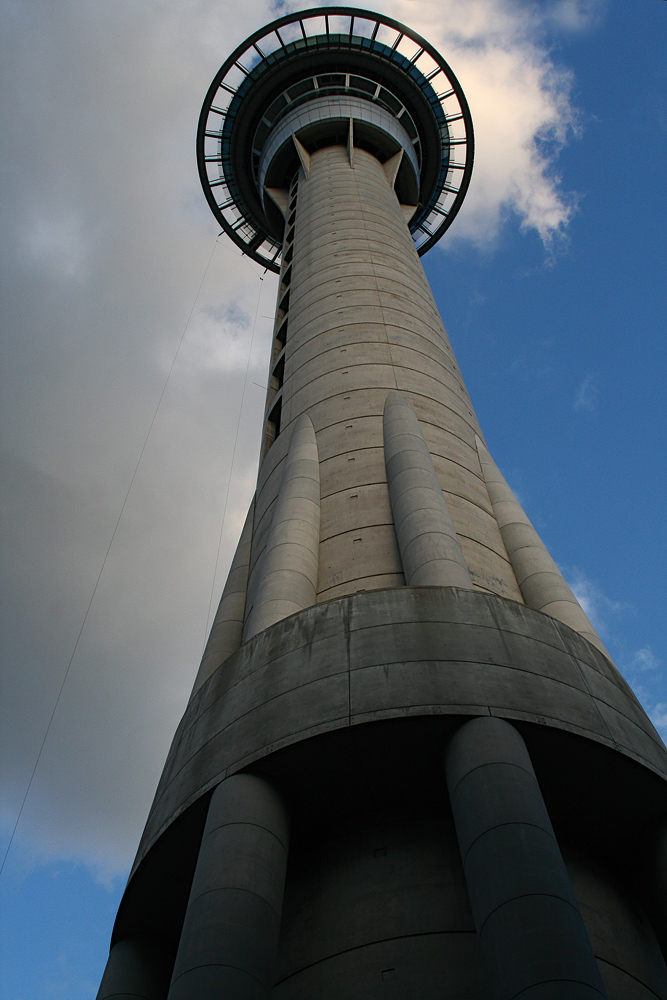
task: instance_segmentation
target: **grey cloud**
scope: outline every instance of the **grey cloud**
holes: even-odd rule
[[[3,366],[4,659],[3,829],[8,837],[131,478],[218,232],[198,188],[193,145],[199,102],[231,42],[228,10],[207,4],[126,5],[25,3],[12,8],[3,74],[14,98],[4,107],[2,163],[6,191],[2,292]],[[228,428],[240,405],[245,371],[248,385],[222,544],[217,591],[250,497],[264,395],[253,383],[266,381],[266,341],[271,322],[259,317],[252,357],[248,357],[259,284],[258,272],[229,248],[217,245],[183,340],[91,609],[18,831],[18,842],[39,854],[81,858],[109,874],[127,868],[170,740],[201,654],[222,510],[234,444]],[[266,4],[249,3],[234,21],[238,40],[270,15]],[[261,314],[270,313],[275,279],[266,276]]]

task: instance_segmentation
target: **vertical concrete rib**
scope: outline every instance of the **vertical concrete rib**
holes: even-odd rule
[[[480,438],[476,436],[476,442],[484,477],[497,522],[518,583],[527,606],[559,620],[580,633],[607,656],[609,655],[603,644],[547,549],[532,525]]]
[[[488,982],[490,1000],[602,1000],[606,993],[524,741],[514,726],[499,718],[481,717],[468,722],[453,736],[445,756],[447,781],[468,890]]]
[[[318,449],[313,425],[307,414],[302,414],[294,425],[266,546],[259,569],[259,578],[244,632],[244,642],[276,622],[316,603],[320,531],[320,493]]]
[[[398,172],[403,156],[403,149],[401,148],[397,153],[392,156],[384,163],[383,168],[389,184],[393,191]]]
[[[399,392],[390,392],[386,399],[383,418],[384,447],[390,503],[407,586],[433,585],[474,588],[447,505],[434,468],[432,459],[418,420],[409,402]]]
[[[253,775],[239,774],[225,780],[213,791],[167,1000],[223,997],[227,1000],[266,1000],[272,989],[279,934],[289,838],[289,822],[285,808],[277,792],[263,779]]]
[[[193,689],[193,695],[220,665],[241,646],[246,601],[254,512],[254,498],[244,525],[203,656]]]

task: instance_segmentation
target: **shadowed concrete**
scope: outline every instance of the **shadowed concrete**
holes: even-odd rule
[[[445,817],[430,819],[412,817],[395,822],[380,818],[353,829],[322,831],[315,846],[298,845],[290,861],[290,882],[285,897],[279,961],[274,992],[276,1000],[315,996],[333,1000],[375,997],[431,997],[450,996],[468,1000],[484,1000],[478,948],[453,826]]]
[[[515,728],[502,719],[479,718],[458,729],[446,752],[447,782],[472,910],[485,967],[489,1000],[509,1000],[521,996],[562,1000],[606,997],[604,987],[524,741]]]
[[[642,836],[636,846],[635,857],[647,863],[652,873],[645,883],[650,892],[641,903],[636,897],[632,901],[625,886],[617,879],[610,879],[602,867],[566,844],[563,852],[571,882],[608,995],[615,1000],[647,1000],[651,997],[667,997],[667,972],[659,943],[656,939],[654,913],[650,917],[643,905],[651,906],[653,892],[657,892],[665,905],[665,885],[660,883],[659,867],[651,856],[644,857],[646,838]]]
[[[285,809],[276,791],[261,778],[249,775],[237,775],[220,784],[212,795],[168,996],[170,1000],[192,1000],[205,997],[238,1000],[264,999],[271,994],[280,923],[289,838],[289,823]]]
[[[117,941],[111,950],[103,978],[97,996],[97,1000],[163,1000],[169,984],[173,962],[173,953],[166,943],[153,935],[145,934],[135,934]]]

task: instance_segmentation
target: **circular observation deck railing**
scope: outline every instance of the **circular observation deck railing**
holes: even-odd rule
[[[270,270],[279,272],[283,230],[275,212],[265,211],[265,201],[259,188],[262,151],[278,123],[302,103],[331,96],[361,99],[393,116],[410,139],[419,171],[419,200],[409,225],[418,253],[423,254],[441,238],[460,208],[470,182],[474,151],[472,122],[465,96],[450,67],[429,42],[396,20],[358,8],[332,7],[302,11],[282,17],[254,33],[231,54],[212,82],[201,110],[197,139],[198,167],[206,198],[221,227],[247,255]]]

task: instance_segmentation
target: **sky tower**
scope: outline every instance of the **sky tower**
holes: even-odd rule
[[[629,1000],[667,996],[667,752],[490,455],[419,259],[451,225],[469,186],[473,157],[472,124],[465,97],[449,66],[425,39],[390,18],[358,9],[331,7],[287,15],[253,35],[226,60],[205,97],[197,140],[199,170],[207,199],[221,226],[246,254],[280,275],[257,486],[186,712],[176,732],[114,928],[110,957],[97,998],[335,1000],[414,997],[423,1000]]]

